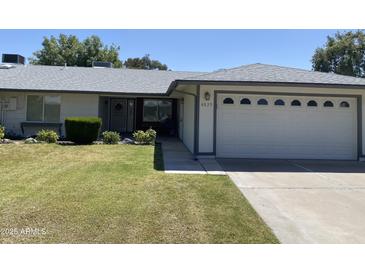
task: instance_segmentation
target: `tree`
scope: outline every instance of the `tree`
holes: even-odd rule
[[[80,42],[76,36],[60,34],[58,38],[52,36],[49,38],[45,37],[42,43],[43,48],[33,53],[33,57],[29,59],[31,64],[40,65],[64,65],[65,63],[69,66],[76,66],[89,67],[92,65],[92,61],[99,61],[112,62],[114,67],[121,67],[122,63],[119,59],[119,47],[114,45],[108,46],[103,44],[100,38],[96,36],[87,37],[84,41]]]
[[[82,43],[82,47],[83,51],[80,62],[82,65],[87,67],[92,66],[92,61],[102,61],[109,62],[113,63],[113,67],[117,68],[122,67],[122,63],[119,59],[119,53],[120,47],[113,45],[109,46],[104,46],[102,42],[98,36],[92,36],[85,39]]]
[[[365,33],[361,31],[351,32],[353,31],[343,32],[344,33],[337,32],[334,37],[328,36],[326,44],[321,48],[317,48],[312,58],[312,67],[315,71],[328,72],[332,72],[344,75],[347,75],[359,77],[365,77]]]
[[[151,70],[167,70],[168,68],[166,64],[162,64],[160,61],[156,60],[151,60],[149,55],[147,54],[141,58],[128,58],[124,63],[124,64],[126,67],[127,68],[144,69]]]

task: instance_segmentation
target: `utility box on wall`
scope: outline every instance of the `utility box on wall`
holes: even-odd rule
[[[2,110],[8,111],[12,111],[16,110],[17,100],[17,98],[15,97],[8,97],[0,101],[1,103]]]

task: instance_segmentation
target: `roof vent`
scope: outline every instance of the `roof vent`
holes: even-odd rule
[[[112,68],[113,66],[111,62],[95,61],[92,62],[92,67],[97,68]]]
[[[15,66],[11,64],[0,64],[0,69],[8,69],[15,68]]]
[[[22,56],[18,54],[2,54],[2,61],[3,63],[16,64],[25,64],[25,58]]]

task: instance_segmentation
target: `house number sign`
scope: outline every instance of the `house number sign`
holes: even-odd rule
[[[213,105],[213,103],[211,102],[202,102],[201,105],[201,107],[212,107]]]

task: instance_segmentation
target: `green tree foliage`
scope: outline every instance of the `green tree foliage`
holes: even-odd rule
[[[31,64],[40,65],[64,65],[65,63],[69,66],[91,67],[93,61],[99,61],[112,62],[114,67],[121,67],[122,63],[119,59],[119,46],[112,45],[110,46],[104,45],[98,36],[91,36],[80,42],[77,36],[60,34],[58,38],[52,36],[49,38],[45,37],[42,43],[43,48],[33,53],[33,57],[29,59]]]
[[[128,58],[124,63],[124,64],[126,67],[127,68],[142,69],[153,70],[167,70],[168,68],[166,64],[162,64],[160,61],[156,60],[151,60],[149,55],[147,54],[141,58]]]
[[[312,58],[312,66],[315,71],[328,72],[333,72],[339,74],[360,77],[365,77],[365,33],[361,31],[352,32],[351,30],[347,32],[337,32],[334,37],[328,36],[326,44],[321,48],[317,48]]]

